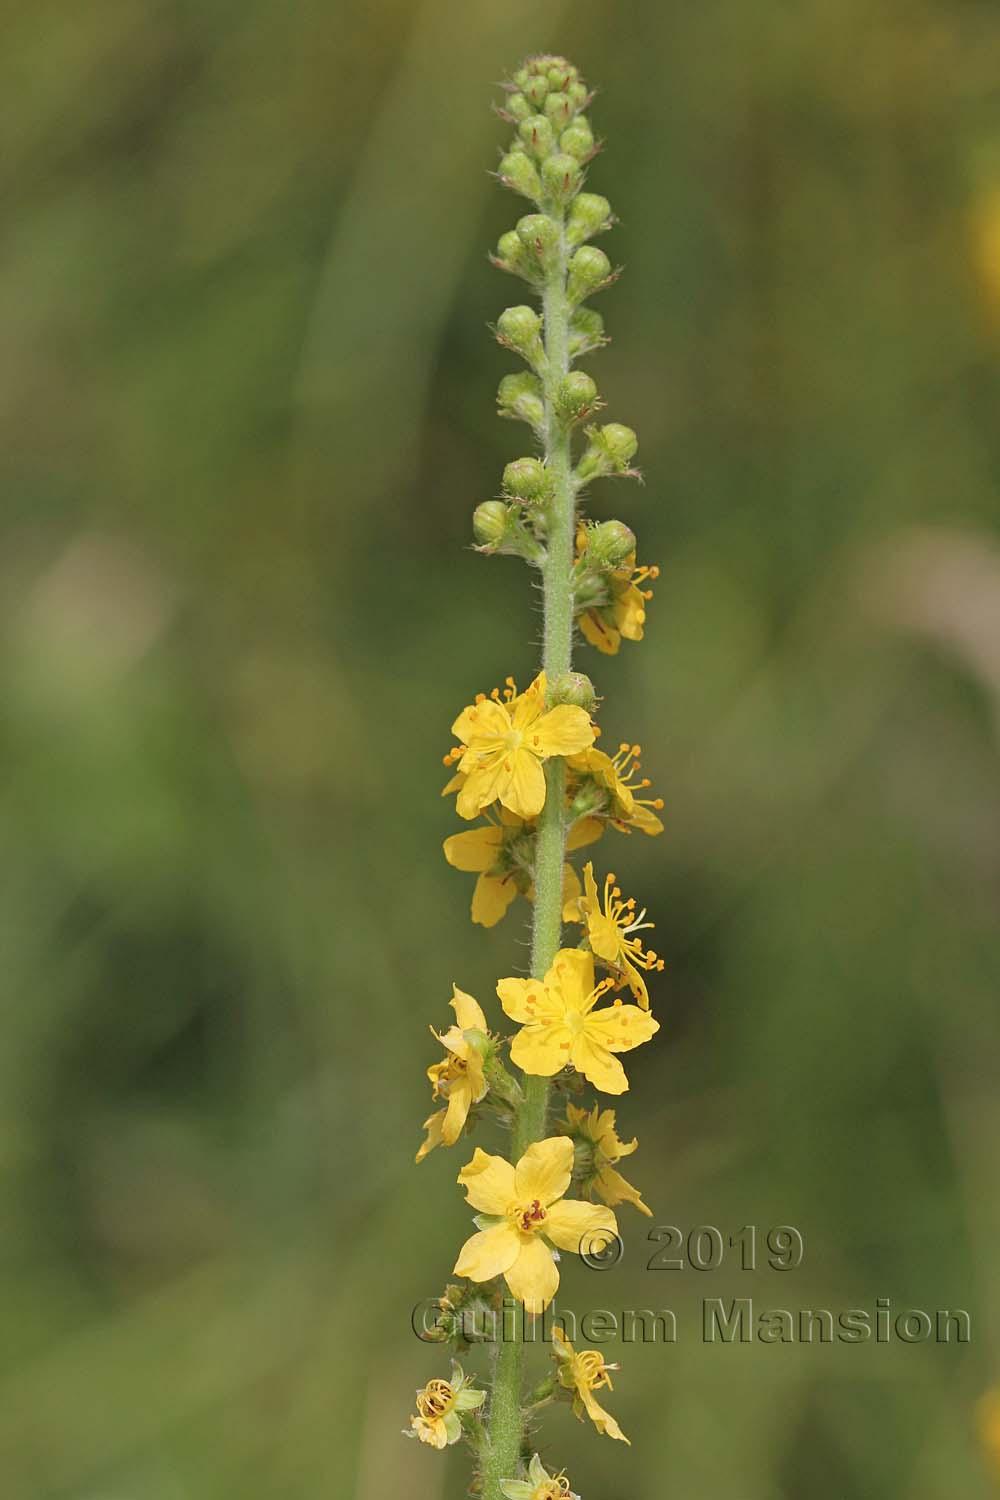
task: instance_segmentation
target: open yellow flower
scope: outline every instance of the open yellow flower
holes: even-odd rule
[[[473,1377],[465,1376],[461,1366],[453,1362],[451,1380],[434,1379],[416,1393],[417,1413],[411,1416],[409,1429],[405,1435],[417,1438],[427,1445],[441,1449],[458,1441],[463,1434],[459,1412],[478,1409],[486,1399],[486,1391],[472,1388]]]
[[[652,589],[643,589],[641,585],[660,576],[656,565],[636,567],[634,552],[621,568],[615,569],[606,575],[609,598],[607,603],[584,610],[578,617],[579,628],[586,640],[604,654],[617,654],[623,638],[633,641],[643,640],[646,604],[653,596]]]
[[[643,1010],[649,1009],[648,991],[640,970],[663,970],[664,963],[653,950],[644,950],[638,932],[653,928],[655,924],[645,921],[645,909],[636,914],[634,898],[623,899],[614,874],[606,876],[602,903],[599,898],[592,863],[588,862],[584,869],[584,893],[578,903],[579,915],[576,919],[586,924],[589,943],[593,953],[617,971],[627,983]]]
[[[527,1480],[502,1480],[499,1487],[507,1500],[580,1500],[579,1496],[569,1488],[569,1482],[564,1473],[549,1475],[536,1452],[530,1461]]]
[[[476,1221],[479,1231],[463,1244],[454,1272],[481,1283],[503,1274],[511,1293],[534,1315],[543,1312],[558,1288],[559,1276],[552,1247],[578,1253],[592,1242],[605,1243],[608,1233],[617,1234],[617,1221],[610,1209],[563,1197],[571,1181],[574,1155],[572,1142],[565,1136],[556,1136],[532,1144],[514,1167],[501,1156],[487,1154],[480,1147],[458,1177],[470,1204],[481,1212]]]
[[[442,1035],[430,1028],[447,1052],[445,1058],[427,1069],[435,1099],[445,1098],[446,1107],[432,1114],[424,1124],[427,1135],[415,1157],[417,1164],[440,1144],[453,1145],[463,1130],[471,1107],[486,1095],[488,1088],[484,1075],[483,1060],[476,1042],[488,1032],[486,1019],[479,1004],[473,997],[453,986],[453,997],[450,1003],[455,1011],[457,1022]]]
[[[623,742],[613,757],[593,746],[569,758],[568,767],[579,777],[591,777],[609,796],[610,806],[606,814],[620,831],[629,832],[634,829],[653,836],[663,832],[663,824],[657,813],[663,809],[663,799],[638,796],[652,785],[648,778],[635,779],[641,767],[641,746]]]
[[[650,1039],[660,1026],[647,1011],[617,1000],[612,1005],[595,1010],[596,1002],[615,982],[609,979],[595,985],[593,954],[582,949],[562,949],[542,981],[511,978],[500,980],[496,990],[506,1015],[522,1024],[511,1045],[511,1060],[528,1073],[550,1077],[571,1064],[602,1092],[618,1095],[628,1089],[627,1076],[615,1053],[626,1052]]]
[[[607,1364],[600,1352],[593,1350],[576,1351],[557,1324],[553,1329],[554,1347],[560,1384],[573,1393],[573,1411],[580,1421],[587,1415],[600,1433],[630,1445],[630,1441],[624,1434],[614,1417],[602,1408],[594,1396],[593,1391],[604,1388],[613,1389],[608,1371],[619,1369],[618,1364]]]
[[[451,729],[461,746],[445,758],[451,763],[457,761],[462,780],[455,805],[460,816],[470,820],[494,800],[522,818],[533,818],[541,811],[545,800],[544,761],[553,756],[570,756],[592,744],[596,733],[588,714],[578,706],[563,704],[546,711],[546,686],[544,674],[540,674],[523,694],[518,695],[512,678],[503,696],[496,689],[490,698],[481,695],[457,717]]]
[[[534,898],[532,871],[535,825],[502,808],[498,822],[487,822],[482,826],[450,836],[442,844],[446,859],[454,868],[479,875],[472,898],[471,916],[473,922],[488,928],[500,921],[519,894],[530,900]],[[563,903],[574,901],[581,893],[579,878],[569,863],[564,864]]]
[[[582,1189],[588,1196],[595,1192],[604,1202],[613,1207],[621,1202],[629,1202],[645,1215],[652,1216],[651,1211],[643,1201],[640,1192],[614,1169],[618,1161],[636,1150],[638,1142],[623,1143],[617,1136],[614,1109],[603,1109],[596,1105],[589,1111],[567,1102],[566,1130],[570,1138],[583,1145],[583,1159],[587,1161],[586,1148],[590,1148],[589,1162],[583,1178]]]

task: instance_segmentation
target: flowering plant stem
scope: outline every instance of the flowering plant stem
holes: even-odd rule
[[[543,669],[550,684],[569,671],[571,664],[574,612],[573,565],[576,510],[569,427],[561,423],[556,406],[556,391],[569,370],[568,329],[571,308],[566,288],[568,256],[563,215],[559,215],[559,248],[549,271],[543,293],[544,335],[546,370],[544,382],[545,424],[545,461],[553,480],[546,562],[542,570],[544,622]],[[559,950],[562,927],[562,888],[566,838],[565,815],[565,761],[555,756],[546,763],[546,800],[538,822],[531,949],[531,975],[542,979]],[[510,1338],[501,1341],[495,1368],[487,1445],[482,1466],[484,1500],[504,1500],[498,1484],[517,1470],[523,1435],[521,1396],[523,1354],[520,1320],[514,1320]],[[513,1136],[517,1156],[546,1135],[550,1082],[545,1076],[528,1076],[525,1081],[525,1098],[516,1113]]]

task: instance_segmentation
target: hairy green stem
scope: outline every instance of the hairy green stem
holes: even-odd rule
[[[549,515],[547,554],[543,569],[544,611],[543,668],[550,683],[570,669],[574,618],[573,575],[575,521],[575,496],[569,427],[561,422],[556,407],[556,392],[569,367],[568,340],[571,309],[566,289],[568,251],[561,214],[559,252],[547,276],[543,297],[546,366],[544,389],[546,422],[545,458],[554,486]],[[543,978],[559,949],[562,923],[562,887],[566,837],[565,802],[565,762],[554,756],[546,764],[546,800],[538,821],[535,861],[535,895],[532,927],[531,976]],[[502,1341],[494,1374],[487,1447],[482,1470],[484,1500],[503,1500],[498,1481],[517,1474],[523,1434],[521,1395],[523,1356],[520,1320],[515,1320],[511,1339]],[[525,1078],[525,1100],[517,1111],[513,1133],[513,1159],[546,1134],[550,1087],[548,1078],[530,1075]]]

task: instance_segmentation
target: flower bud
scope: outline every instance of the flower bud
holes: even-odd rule
[[[523,151],[515,150],[504,156],[499,163],[498,176],[504,186],[530,199],[537,201],[541,195],[542,185],[538,171],[530,159]]]
[[[500,416],[523,421],[538,430],[544,425],[544,409],[541,382],[533,375],[525,372],[506,376],[500,382],[497,397]]]
[[[586,534],[587,557],[591,563],[600,568],[619,568],[635,553],[636,539],[634,532],[620,520],[610,520],[589,527]]]
[[[598,391],[595,381],[585,371],[572,371],[562,379],[557,389],[555,399],[556,410],[563,421],[570,424],[580,421],[592,413],[598,401]]]
[[[543,115],[534,115],[521,122],[517,129],[527,151],[533,156],[540,159],[548,155],[553,149],[555,142],[555,134],[549,120]]]
[[[542,280],[537,263],[528,254],[516,230],[511,230],[504,233],[498,241],[496,254],[492,258],[494,265],[508,273],[517,275],[535,285],[540,285]]]
[[[560,231],[556,223],[545,214],[531,214],[523,217],[517,223],[516,230],[529,262],[533,261],[544,270],[550,268],[555,262],[559,252]]]
[[[497,321],[496,336],[500,343],[522,355],[529,363],[536,367],[544,361],[545,355],[541,336],[542,320],[538,313],[527,305],[518,305],[504,310]]]
[[[575,251],[570,260],[567,293],[572,303],[580,302],[606,285],[611,277],[612,269],[607,256],[600,249],[585,245]]]
[[[507,505],[498,500],[484,501],[477,506],[473,514],[473,530],[476,541],[480,545],[494,550],[503,543],[507,530],[509,511]]]
[[[559,138],[559,146],[561,151],[581,161],[588,161],[595,152],[595,143],[592,130],[585,116],[579,116],[564,129]]]
[[[600,475],[630,473],[629,465],[637,450],[638,440],[634,431],[623,424],[612,423],[597,427],[587,428],[589,445],[577,467],[577,478],[583,482]]]
[[[579,75],[576,67],[563,57],[555,57],[547,60],[546,74],[549,85],[552,90],[566,90],[571,83],[577,79]]]
[[[508,463],[503,472],[503,487],[506,493],[519,500],[529,504],[537,503],[548,499],[552,489],[552,479],[544,464],[538,459],[531,457],[523,457]]]
[[[607,341],[604,334],[604,320],[598,312],[581,306],[574,310],[570,322],[568,349],[570,357],[575,358],[602,347]]]
[[[536,110],[543,108],[549,89],[548,80],[543,75],[530,76],[523,91]]]
[[[566,92],[561,88],[556,91],[550,92],[545,102],[544,112],[556,132],[563,130],[570,124],[575,113],[574,105]]]
[[[508,95],[505,101],[504,110],[518,123],[527,118],[534,112],[533,107],[523,93],[519,91]]]
[[[578,162],[570,155],[556,153],[543,160],[541,171],[542,185],[545,197],[548,201],[558,206],[563,206],[569,202],[579,190],[582,180],[582,173]]]
[[[566,91],[574,107],[578,111],[587,107],[591,97],[590,93],[585,83],[578,78],[570,83]]]
[[[581,245],[593,236],[610,228],[613,222],[610,204],[607,199],[600,195],[582,192],[571,205],[567,221],[566,230],[567,240],[570,245],[576,246]],[[560,160],[558,156],[550,160]]]
[[[577,706],[589,712],[595,707],[597,700],[596,692],[590,679],[584,674],[576,672],[567,672],[555,678],[549,685],[548,699],[552,706],[567,704]]]

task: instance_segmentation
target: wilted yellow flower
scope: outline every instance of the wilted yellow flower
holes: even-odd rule
[[[640,1192],[615,1170],[617,1162],[637,1149],[638,1142],[623,1143],[617,1136],[615,1111],[609,1108],[602,1110],[596,1103],[590,1111],[567,1103],[566,1131],[570,1138],[584,1143],[590,1150],[590,1162],[582,1183],[582,1190],[589,1195],[594,1192],[607,1204],[614,1206],[623,1201],[631,1203],[643,1214],[652,1216],[651,1211],[643,1201]]]
[[[643,639],[646,603],[653,597],[653,591],[640,586],[659,577],[659,569],[656,565],[637,567],[634,552],[622,566],[606,574],[609,597],[607,604],[592,607],[583,611],[578,618],[580,629],[586,640],[604,654],[618,654],[622,638],[634,641]]]
[[[453,1362],[451,1380],[434,1379],[416,1393],[417,1414],[411,1416],[411,1425],[405,1435],[417,1438],[427,1445],[440,1449],[458,1441],[462,1435],[462,1425],[458,1412],[476,1410],[487,1399],[485,1390],[471,1388],[473,1377],[466,1377],[461,1367]]]
[[[479,1283],[503,1275],[512,1294],[533,1314],[542,1313],[557,1291],[559,1276],[552,1247],[577,1253],[592,1241],[617,1233],[617,1221],[610,1209],[563,1197],[572,1179],[573,1143],[565,1136],[556,1136],[532,1144],[514,1167],[501,1156],[487,1154],[480,1147],[458,1177],[470,1204],[480,1212],[475,1221],[480,1231],[465,1241],[454,1269],[456,1273]]]
[[[579,916],[574,919],[586,923],[588,938],[593,953],[617,970],[628,984],[643,1010],[649,1010],[648,990],[639,970],[663,970],[664,963],[653,950],[644,950],[638,932],[653,928],[655,924],[645,921],[645,909],[636,914],[634,898],[623,899],[614,874],[606,877],[602,904],[598,896],[592,863],[588,862],[584,869],[584,893],[578,903]]]
[[[450,836],[442,844],[446,859],[454,868],[478,875],[472,901],[471,913],[472,921],[489,928],[501,920],[518,894],[533,900],[534,890],[531,869],[534,857],[535,825],[502,808],[497,822],[488,822],[482,826]],[[579,877],[568,862],[564,867],[563,903],[574,900],[581,892]],[[589,842],[599,835],[599,831],[582,841]],[[583,847],[578,841],[571,847]]]
[[[573,1392],[573,1412],[582,1422],[585,1412],[600,1433],[630,1445],[630,1440],[625,1436],[614,1417],[602,1408],[594,1396],[593,1391],[604,1388],[613,1389],[609,1371],[619,1369],[618,1364],[608,1364],[600,1353],[594,1350],[576,1351],[558,1324],[553,1328],[554,1350],[557,1362],[559,1383],[565,1388]]]
[[[643,798],[637,794],[652,786],[648,778],[635,779],[640,767],[641,746],[623,742],[613,757],[593,747],[569,758],[568,765],[576,775],[593,777],[610,796],[610,807],[607,815],[619,830],[626,832],[634,829],[653,836],[663,832],[663,824],[657,813],[663,809],[663,798]]]
[[[551,1077],[569,1064],[605,1093],[620,1094],[628,1089],[627,1075],[614,1053],[626,1052],[648,1040],[660,1027],[648,1012],[617,1000],[610,1006],[595,1010],[597,1001],[615,982],[609,979],[595,985],[593,954],[582,949],[562,949],[542,980],[509,978],[500,981],[496,989],[505,1013],[522,1025],[511,1045],[511,1060],[528,1073]]]
[[[488,1030],[486,1019],[477,1001],[454,985],[451,1003],[458,1021],[442,1035],[430,1028],[446,1050],[445,1059],[427,1069],[435,1099],[447,1099],[446,1107],[432,1114],[423,1124],[428,1135],[415,1156],[417,1164],[440,1144],[453,1145],[462,1132],[471,1107],[486,1095],[488,1088],[484,1075],[483,1057],[475,1042],[486,1037]]]
[[[519,1480],[504,1480],[500,1482],[500,1489],[507,1500],[580,1500],[579,1496],[569,1488],[569,1482],[564,1473],[551,1476],[542,1464],[539,1456],[536,1452],[530,1461],[527,1481]]]
[[[497,689],[490,698],[479,695],[474,704],[463,710],[451,728],[461,745],[445,759],[450,763],[457,762],[462,778],[456,804],[459,815],[470,820],[494,800],[522,818],[534,818],[545,803],[544,761],[553,756],[569,756],[592,744],[596,732],[588,714],[580,707],[564,704],[545,710],[546,682],[541,673],[523,694],[518,695],[512,678],[502,696]]]

